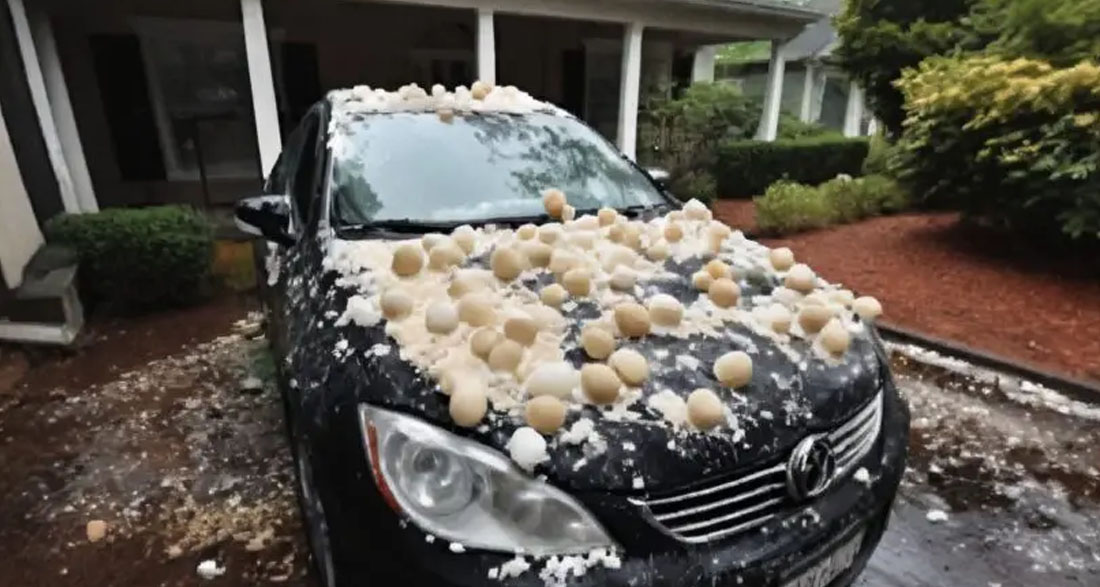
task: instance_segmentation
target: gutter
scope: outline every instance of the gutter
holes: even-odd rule
[[[746,13],[782,17],[806,23],[813,23],[830,16],[829,14],[809,8],[771,0],[663,0],[667,3],[682,4],[733,11],[742,14]]]
[[[876,328],[890,340],[918,345],[951,357],[960,358],[975,365],[1030,381],[1061,392],[1073,399],[1095,405],[1100,405],[1100,383],[1057,373],[1028,362],[1011,359],[938,337],[921,333],[880,320],[876,322]]]

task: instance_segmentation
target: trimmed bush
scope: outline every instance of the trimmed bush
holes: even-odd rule
[[[734,141],[723,144],[719,149],[714,172],[719,196],[725,198],[747,197],[761,194],[776,181],[784,179],[807,184],[817,184],[843,174],[859,176],[868,153],[868,140],[864,138],[851,138],[825,136],[794,140],[778,140],[773,142],[753,141]]]
[[[948,206],[1003,227],[1035,233],[1056,233],[1059,229],[1072,237],[1100,238],[1100,65],[1086,61],[1060,70],[1043,61],[986,56],[926,59],[917,70],[909,70],[898,84],[906,99],[905,130],[890,161],[896,176],[927,204]]]
[[[721,83],[694,83],[677,98],[670,98],[671,91],[663,89],[648,95],[639,116],[638,157],[643,166],[660,168],[670,172],[674,194],[683,199],[697,198],[704,201],[713,200],[716,192],[712,170],[716,161],[718,146],[730,140],[749,140],[756,131],[761,115],[761,100],[747,98],[735,85]],[[781,113],[777,134],[782,138],[809,138],[836,133],[818,124],[802,122],[786,113]]]
[[[714,178],[710,173],[703,171],[690,170],[674,179],[670,186],[670,192],[682,201],[696,199],[708,205],[716,199],[717,192]]]
[[[138,209],[114,208],[91,214],[61,215],[50,220],[44,229],[49,243],[70,246],[79,256],[79,285],[81,293],[90,304],[104,304],[110,312],[131,312],[192,303],[202,298],[208,288],[212,250],[212,235],[205,218],[190,207],[165,206]]]
[[[886,213],[898,212],[908,206],[908,196],[897,183],[886,177],[877,175],[854,179],[842,176],[824,183],[816,187],[785,180],[777,182],[768,188],[764,196],[755,199],[756,219],[758,228],[765,232],[780,234],[851,222]]]

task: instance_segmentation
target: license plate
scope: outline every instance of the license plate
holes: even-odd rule
[[[864,532],[861,530],[851,539],[795,578],[785,583],[782,587],[826,587],[852,565],[862,546]]]

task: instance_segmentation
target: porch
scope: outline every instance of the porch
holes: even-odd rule
[[[413,81],[425,86],[468,84],[477,79],[515,85],[575,113],[633,157],[639,95],[713,78],[713,45],[739,40],[768,39],[779,45],[821,15],[809,10],[757,2],[656,2],[644,0],[617,2],[506,0],[405,0],[387,3],[361,0],[195,0],[181,4],[150,0],[41,0],[7,0],[49,155],[65,212],[91,211],[106,206],[187,203],[209,208],[228,204],[255,191],[279,153],[282,141],[305,110],[330,89],[360,84],[391,88]],[[773,136],[777,116],[765,117],[760,136]],[[779,96],[768,97],[778,113]]]

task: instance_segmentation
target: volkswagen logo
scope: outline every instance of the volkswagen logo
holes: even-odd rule
[[[823,435],[812,435],[803,439],[794,449],[787,465],[787,483],[789,492],[796,501],[803,501],[816,497],[826,491],[833,480],[836,469],[835,455],[827,438]]]

